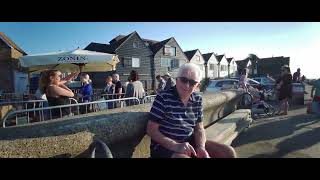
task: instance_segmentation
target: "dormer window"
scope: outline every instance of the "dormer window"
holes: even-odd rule
[[[167,46],[167,44],[164,48],[164,55],[172,56],[176,56],[176,47]]]
[[[138,48],[138,43],[137,42],[133,42],[133,48]]]
[[[200,56],[198,55],[196,55],[195,59],[196,61],[200,61]]]

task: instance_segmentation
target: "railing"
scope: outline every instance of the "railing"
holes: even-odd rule
[[[100,94],[104,92],[104,89],[93,89],[93,94]],[[80,92],[80,89],[76,88],[78,89],[72,89],[72,91],[76,94]]]
[[[21,105],[27,108],[24,109],[27,109],[28,105],[31,104],[32,104],[35,109],[37,103],[45,102],[47,100],[30,100],[28,101],[10,101],[0,102],[0,106],[13,105]]]
[[[143,104],[148,103],[150,103],[154,101],[156,96],[158,95],[147,95],[149,96],[145,96],[142,101]]]
[[[0,100],[13,101],[21,100],[26,99],[36,99],[36,96],[33,94],[25,94],[9,93],[1,93],[0,96]]]
[[[43,104],[48,101],[46,100],[40,99],[42,100],[36,100],[20,101],[12,101],[0,102],[0,106],[4,106],[11,105],[19,109],[19,107],[24,107],[24,109],[29,109],[39,107],[43,107]],[[77,100],[73,98],[69,98],[69,103],[72,104],[72,102],[77,103],[79,102]]]
[[[118,93],[120,94],[115,95],[117,94],[95,94],[87,96],[80,97],[79,100],[80,102],[84,102],[84,99],[86,99],[90,97],[91,99],[91,101],[107,100],[110,99],[119,99],[119,95],[121,99],[123,97],[125,96],[125,93]]]
[[[130,98],[115,99],[98,101],[83,103],[64,105],[59,106],[43,107],[38,108],[21,110],[13,111],[9,112],[3,119],[3,127],[6,127],[7,122],[10,118],[15,117],[15,125],[19,125],[18,120],[22,118],[28,122],[24,122],[26,123],[30,123],[30,112],[34,112],[32,117],[33,119],[31,120],[38,119],[42,121],[47,119],[45,117],[49,115],[50,119],[50,120],[63,118],[69,116],[74,116],[75,111],[78,115],[82,114],[86,114],[89,112],[95,112],[106,109],[114,109],[113,105],[117,106],[118,101],[121,105],[120,107],[140,104],[140,100],[136,97],[132,97]],[[59,114],[60,116],[53,115],[52,110],[54,110],[55,109],[59,109]],[[62,113],[63,109],[67,109],[65,108],[69,108],[69,114],[66,114],[68,115]],[[109,104],[113,106],[110,108]],[[77,110],[75,110],[71,108],[75,108]],[[39,116],[37,116],[37,111],[38,113]],[[120,103],[123,102],[125,103]]]

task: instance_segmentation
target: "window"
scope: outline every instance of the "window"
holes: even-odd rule
[[[179,60],[177,59],[172,59],[171,62],[171,68],[174,69],[179,67]]]
[[[172,56],[176,56],[176,48],[174,47],[170,47],[170,55]]]
[[[176,47],[166,46],[164,48],[164,55],[171,56],[176,56]]]
[[[165,46],[164,49],[164,55],[170,55],[170,48],[172,47],[168,46]]]
[[[161,67],[168,67],[169,69],[173,69],[178,68],[180,64],[179,65],[179,60],[177,59],[165,58],[161,58]]]
[[[132,67],[140,67],[140,59],[138,58],[132,58]]]
[[[121,58],[121,63],[122,67],[125,67],[125,58]]]
[[[259,81],[257,82],[261,83],[261,78],[254,78],[254,80]]]
[[[200,56],[198,55],[196,55],[195,59],[196,61],[200,61]]]
[[[170,67],[171,65],[170,60],[172,59],[166,58],[161,58],[161,67]]]
[[[214,64],[209,64],[209,68],[210,70],[214,70]]]
[[[221,81],[216,83],[216,87],[222,87],[224,83],[225,82]]]
[[[138,43],[137,42],[133,42],[133,48],[138,48]]]

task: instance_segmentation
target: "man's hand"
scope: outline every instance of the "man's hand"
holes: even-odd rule
[[[195,156],[197,156],[197,154],[193,147],[187,142],[183,143],[178,143],[174,146],[173,146],[172,150],[175,152],[183,154],[185,154],[191,157],[192,153]]]
[[[208,153],[204,147],[199,147],[196,149],[197,157],[200,158],[210,158],[209,154]]]

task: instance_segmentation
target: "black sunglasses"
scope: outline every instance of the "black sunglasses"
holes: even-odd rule
[[[197,81],[183,77],[177,77],[181,80],[180,81],[186,84],[189,83],[190,86],[193,86],[198,83]]]

